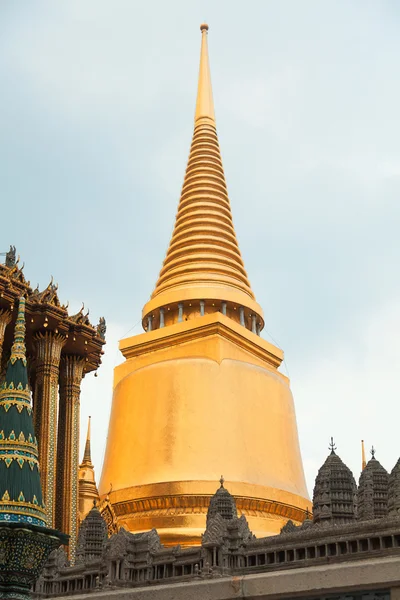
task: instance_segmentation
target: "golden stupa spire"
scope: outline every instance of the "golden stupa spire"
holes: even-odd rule
[[[364,470],[366,466],[366,460],[364,444],[364,440],[361,440],[362,456],[362,470]]]
[[[116,526],[136,532],[157,528],[163,544],[171,546],[199,544],[206,525],[205,507],[215,493],[218,461],[230,478],[225,485],[222,476],[219,484],[237,498],[239,512],[248,518],[250,527],[257,537],[278,533],[289,517],[298,525],[304,521],[310,502],[306,488],[298,440],[294,406],[288,379],[278,371],[284,352],[258,336],[263,325],[262,309],[255,301],[243,264],[235,234],[215,125],[207,45],[207,25],[201,25],[201,55],[193,137],[173,234],[153,295],[143,309],[143,325],[146,332],[121,340],[120,349],[126,360],[115,368],[113,399],[100,487],[101,496],[113,509]]]
[[[201,28],[202,35],[200,65],[193,137],[172,238],[154,291],[150,300],[143,309],[143,326],[148,329],[148,318],[152,320],[150,330],[182,320],[177,317],[179,305],[185,304],[186,318],[196,313],[200,302],[207,304],[205,312],[214,312],[222,308],[222,312],[239,320],[239,312],[242,311],[240,320],[247,328],[260,331],[264,325],[261,308],[256,302],[247,277],[235,233],[216,130],[207,43],[208,26],[204,23]],[[164,321],[164,310],[170,311],[170,321]],[[159,315],[160,308],[163,314]]]

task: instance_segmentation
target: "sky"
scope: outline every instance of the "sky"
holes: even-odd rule
[[[141,310],[153,290],[171,236],[192,135],[200,48],[200,22],[209,22],[209,50],[218,133],[237,237],[253,290],[264,311],[266,326],[262,336],[285,350],[284,373],[289,375],[295,400],[301,448],[309,491],[328,452],[329,437],[334,436],[338,453],[358,479],[361,467],[360,439],[377,449],[376,456],[389,471],[400,455],[398,436],[400,389],[400,240],[400,110],[400,4],[394,0],[270,1],[204,0],[200,2],[115,0],[23,1],[0,0],[0,145],[1,253],[14,244],[33,286],[46,287],[52,274],[59,285],[59,298],[77,312],[83,300],[94,323],[104,314],[108,324],[106,353],[97,378],[90,374],[83,382],[81,400],[82,446],[88,415],[92,415],[92,453],[99,481],[112,397],[113,367],[122,361],[117,340],[140,332]]]

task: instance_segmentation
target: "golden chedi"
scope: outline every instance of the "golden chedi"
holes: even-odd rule
[[[82,462],[79,466],[78,480],[79,498],[79,520],[81,523],[93,507],[93,505],[99,501],[99,496],[96,484],[94,468],[91,457],[91,418],[89,415],[87,434],[83,458]]]
[[[222,472],[226,478],[226,486],[236,499],[238,511],[247,517],[250,527],[258,537],[277,533],[288,518],[298,523],[304,520],[309,501],[302,466],[293,400],[288,379],[277,370],[283,359],[283,352],[259,336],[264,324],[263,313],[251,290],[235,234],[216,130],[207,45],[207,25],[202,25],[201,58],[193,138],[172,239],[151,300],[142,308],[145,333],[120,341],[120,348],[126,360],[115,369],[113,402],[106,450],[99,492],[111,502],[118,525],[135,532],[156,528],[165,544],[197,544],[205,528],[207,508]]]

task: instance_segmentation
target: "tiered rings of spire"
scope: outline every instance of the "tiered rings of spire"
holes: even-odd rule
[[[219,311],[256,333],[260,332],[264,325],[262,310],[255,300],[242,259],[235,233],[216,129],[207,44],[208,25],[203,24],[201,28],[202,34],[201,56],[193,138],[173,234],[156,286],[150,301],[143,309],[143,325],[146,331]]]

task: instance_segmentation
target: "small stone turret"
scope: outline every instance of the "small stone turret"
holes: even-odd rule
[[[357,498],[358,510],[358,519],[371,519],[380,518],[386,516],[388,511],[388,498],[389,476],[386,470],[375,457],[375,450],[372,448],[371,452],[372,456],[371,460],[367,463],[360,476]]]
[[[224,478],[221,476],[219,488],[211,499],[207,515],[207,524],[206,529],[202,537],[202,545],[205,552],[206,559],[204,565],[208,564],[212,569],[217,568],[223,568],[235,564],[238,566],[242,565],[242,559],[240,555],[240,551],[248,542],[254,538],[244,514],[238,517],[236,503],[234,498],[224,486]]]
[[[389,516],[400,516],[400,457],[397,462],[393,468],[389,476],[388,495],[388,512]]]
[[[220,487],[211,499],[210,502],[207,514],[207,523],[219,513],[223,519],[229,520],[237,517],[237,511],[235,499],[224,486],[224,480],[221,475],[220,483]]]
[[[106,523],[98,509],[95,500],[93,506],[81,524],[79,531],[78,541],[76,555],[76,563],[85,562],[100,557],[102,553],[105,542],[107,539],[107,527]]]
[[[316,478],[313,497],[313,520],[315,524],[340,524],[352,521],[356,518],[357,512],[357,487],[352,473],[335,452],[336,448],[332,437],[330,447],[331,452],[322,466],[319,470]]]

